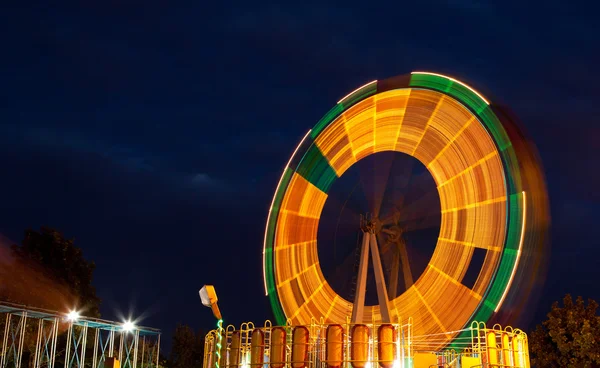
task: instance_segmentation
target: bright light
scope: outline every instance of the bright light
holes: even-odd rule
[[[127,321],[123,323],[122,327],[123,331],[129,332],[135,329],[135,327],[134,323],[130,321]]]
[[[247,355],[243,356],[242,357],[242,364],[241,368],[250,368],[249,361],[249,356]]]
[[[77,321],[80,317],[80,313],[76,311],[72,310],[74,311],[70,311],[67,315],[67,320],[72,321],[72,322]]]
[[[393,364],[393,368],[401,368],[402,366],[401,362],[399,361],[401,360],[394,360]]]

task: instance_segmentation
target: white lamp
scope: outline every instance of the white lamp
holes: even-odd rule
[[[204,285],[199,292],[200,297],[203,305],[212,309],[214,315],[218,320],[222,319],[220,311],[217,304],[218,299],[216,293],[214,286],[210,285]]]

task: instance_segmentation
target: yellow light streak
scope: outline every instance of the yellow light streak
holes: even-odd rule
[[[428,264],[428,268],[429,267],[444,277],[449,280],[454,284],[460,287],[462,287],[466,288],[466,286],[461,283],[444,272],[438,268],[431,264]],[[474,297],[479,300],[481,300],[482,296],[472,290],[469,290],[473,297]]]
[[[443,213],[454,212],[467,209],[484,206],[487,205],[501,202],[505,202],[507,199],[506,195],[501,197],[495,198],[469,204],[463,207],[457,207],[453,208],[445,209],[441,211]]]
[[[514,279],[517,270],[521,255],[525,232],[526,224],[527,207],[526,204],[526,192],[524,191],[522,192],[523,202],[523,219],[522,223],[520,240],[516,259],[509,281],[499,302],[494,311],[494,312],[498,312],[505,299]]]
[[[427,132],[427,131],[430,126],[432,121],[440,108],[444,103],[445,97],[443,94],[427,122],[420,137],[415,145],[415,146],[412,152],[411,151],[411,156],[415,157],[415,153],[419,147],[423,138]]]
[[[432,164],[448,149],[465,130],[469,127],[472,122],[476,121],[475,117],[470,118],[467,122],[458,132],[444,147],[426,166],[429,170]]]
[[[438,188],[442,187],[446,185],[454,180],[459,177],[462,176],[472,170],[486,161],[498,155],[498,153],[495,149],[494,151],[488,154],[482,158],[480,159],[474,164],[468,167],[464,170],[460,172],[456,175],[450,178],[444,182],[438,185]]]
[[[274,252],[278,252],[282,251],[295,247],[303,246],[307,246],[312,242],[310,241],[307,242],[293,243],[280,246],[275,249],[274,248]]]
[[[419,297],[429,313],[433,318],[440,328],[441,331],[448,331],[448,330],[440,320],[426,301],[422,294],[421,293],[415,285],[413,285],[413,287]]]
[[[321,283],[317,289],[312,293],[296,311],[290,318],[292,319],[296,318],[296,317],[301,311],[319,292],[324,286],[326,284],[322,283]]]
[[[496,252],[500,251],[502,247],[498,246],[488,246],[480,245],[470,242],[460,241],[458,240],[439,237],[438,240],[443,241],[449,242],[450,243],[454,243],[474,248],[479,248],[489,250]]]
[[[336,304],[337,299],[341,298],[337,295],[335,295],[334,299],[326,313],[324,317],[324,319],[326,322],[333,309]]]
[[[317,262],[316,262],[303,270],[297,273],[293,276],[285,280],[281,281],[279,285],[282,286],[286,285],[287,284],[293,280],[301,276],[312,269],[318,266],[319,264],[318,260]]]
[[[345,113],[342,116],[343,125],[346,133],[346,135],[349,139],[349,143],[350,151],[354,160],[355,163],[357,160],[354,147],[353,142],[350,136],[348,124]],[[341,176],[342,174],[345,170],[338,172],[338,176]]]

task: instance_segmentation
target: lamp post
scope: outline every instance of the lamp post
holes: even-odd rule
[[[202,304],[207,307],[210,307],[214,315],[217,320],[217,335],[218,337],[215,348],[216,358],[214,364],[214,368],[220,368],[221,358],[221,352],[223,336],[224,331],[222,326],[223,322],[221,314],[217,304],[218,299],[213,285],[205,285],[200,289],[199,293]]]

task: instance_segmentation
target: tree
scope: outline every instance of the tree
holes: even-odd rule
[[[95,267],[94,263],[85,260],[81,249],[75,246],[73,239],[66,239],[59,231],[43,226],[40,231],[26,230],[24,238],[21,245],[12,245],[10,255],[4,254],[0,261],[0,300],[40,308],[63,311],[66,305],[78,310],[81,314],[92,317],[100,317],[99,308],[100,301],[92,284],[93,271]],[[37,331],[37,325],[28,322],[26,326],[22,366],[27,367],[33,363],[31,352],[35,350]],[[66,336],[61,334],[57,343],[57,363],[63,358],[66,343]],[[5,328],[4,318],[0,322],[0,332]]]
[[[67,301],[74,303],[73,307],[79,309],[83,315],[91,317],[100,317],[99,308],[100,300],[92,283],[95,264],[84,259],[82,250],[74,245],[74,240],[65,238],[59,231],[43,226],[40,231],[26,230],[24,239],[21,245],[13,245],[13,252],[20,262],[25,262],[42,268],[43,272],[53,280],[67,288],[74,297],[75,301]],[[64,306],[66,301],[62,301]]]
[[[202,368],[203,356],[203,340],[199,333],[198,336],[192,328],[186,325],[179,324],[175,330],[172,341],[173,341],[169,361],[169,368]]]
[[[600,367],[600,317],[595,314],[599,304],[593,300],[589,299],[586,307],[583,297],[578,297],[574,303],[571,296],[567,294],[564,298],[562,308],[558,302],[554,303],[546,321],[536,327],[530,337],[530,348],[532,365],[540,368],[549,367],[578,367],[585,368]]]

